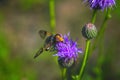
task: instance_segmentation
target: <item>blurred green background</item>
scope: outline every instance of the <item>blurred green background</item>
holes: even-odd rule
[[[49,0],[0,0],[0,80],[61,80],[60,71],[56,58],[54,57],[49,53],[45,53],[40,56],[36,59],[32,59],[37,50],[40,48],[44,41],[41,39],[38,33],[39,30],[42,29],[49,31],[51,31],[50,26],[49,5]],[[94,73],[98,73],[101,71],[102,80],[120,80],[120,1],[118,0],[117,1],[117,5],[113,8],[112,13],[112,19],[108,21],[108,26],[105,33],[104,46],[103,44],[104,50],[104,59],[102,63],[102,67],[98,71],[96,67],[95,68],[97,57],[98,59],[98,49],[90,56],[88,65],[85,73],[86,77],[85,80],[98,80],[96,79],[95,79],[97,75]],[[78,43],[83,50],[84,50],[85,44],[85,40],[82,36],[81,33],[81,29],[84,24],[88,23],[91,19],[92,10],[90,10],[88,6],[81,1],[83,0],[55,0],[55,8],[56,25],[55,32],[65,34],[69,32],[71,33],[71,37],[75,40],[77,38],[79,38]],[[101,24],[103,19],[104,19],[104,13],[100,10],[97,17],[97,20],[95,24],[99,31],[99,29]],[[84,55],[79,55],[82,56]]]

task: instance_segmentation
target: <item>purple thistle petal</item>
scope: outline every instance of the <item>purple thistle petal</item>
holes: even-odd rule
[[[84,0],[89,3],[90,7],[93,9],[97,9],[104,10],[105,8],[112,7],[114,4],[115,6],[115,0],[86,0],[88,1]]]
[[[64,42],[60,42],[56,43],[55,49],[57,50],[57,54],[53,55],[55,56],[59,56],[57,57],[62,58],[72,59],[76,60],[77,56],[78,58],[78,53],[82,53],[82,49],[80,48],[78,48],[77,42],[76,42],[71,39],[69,39],[70,32],[69,34],[68,32],[68,34],[63,36],[64,40]]]

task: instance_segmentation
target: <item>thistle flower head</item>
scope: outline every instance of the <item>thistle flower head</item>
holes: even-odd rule
[[[97,30],[94,24],[90,23],[86,24],[85,24],[82,29],[82,35],[87,39],[92,39],[96,37],[97,35]]]
[[[115,0],[87,0],[89,4],[92,9],[104,10],[105,8],[112,7],[114,4],[115,6]]]
[[[56,43],[55,49],[57,50],[57,54],[54,55],[57,56],[58,56],[58,60],[59,64],[65,67],[68,67],[72,65],[77,58],[78,57],[78,53],[82,53],[82,52],[81,48],[78,48],[77,42],[76,42],[69,38],[69,33],[68,35],[64,35],[63,37],[64,41],[62,42],[60,42]]]

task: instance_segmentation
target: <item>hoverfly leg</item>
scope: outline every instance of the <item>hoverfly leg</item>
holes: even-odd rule
[[[37,51],[37,52],[34,57],[34,59],[40,55],[43,51],[45,49],[41,48]]]

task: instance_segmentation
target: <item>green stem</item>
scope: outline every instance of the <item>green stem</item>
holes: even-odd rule
[[[97,61],[96,67],[99,71],[95,74],[97,75],[96,80],[102,80],[102,70],[101,69],[104,59],[105,58],[103,52],[104,54],[104,48],[103,43],[104,45],[104,39],[103,39],[105,31],[107,26],[107,22],[111,17],[110,12],[111,14],[111,9],[108,9],[106,13],[106,15],[100,30],[98,34],[98,38],[96,39],[98,39],[96,43],[95,46],[97,43],[98,42],[99,42],[98,47],[99,47],[99,51]]]
[[[62,80],[66,80],[66,70],[68,69],[64,68],[61,68],[61,70]]]
[[[102,66],[104,59],[104,45],[103,47],[104,43],[104,39],[103,38],[100,42],[99,46],[98,57],[96,61],[97,65],[96,63],[96,68],[97,70],[95,74],[96,74],[96,80],[103,80],[102,77]]]
[[[102,33],[103,35],[107,26],[105,25],[107,25],[107,21],[111,18],[111,14],[109,13],[111,13],[111,9],[108,9],[104,20],[100,30],[98,33],[98,38],[100,36],[101,37]]]
[[[79,77],[79,80],[81,80],[83,73],[87,62],[89,47],[90,49],[90,40],[87,40],[86,43],[86,47],[84,57],[81,68],[79,75],[78,79]]]
[[[89,53],[90,44],[90,40],[87,40],[86,42],[86,46],[85,53],[83,59],[82,64],[79,75],[77,79],[80,80],[81,80],[83,74],[87,61],[87,60]],[[91,22],[94,24],[96,20],[97,10],[94,10],[93,13],[92,17]]]
[[[50,26],[53,33],[55,33],[56,20],[55,17],[55,0],[50,0],[49,4],[50,12]]]
[[[93,13],[92,17],[91,22],[94,24],[96,20],[97,10],[94,10]]]
[[[90,50],[90,55],[95,49],[97,44],[101,39],[104,34],[105,30],[107,26],[105,25],[107,25],[107,21],[111,18],[110,11],[111,13],[111,9],[108,9],[106,13],[105,19],[104,20],[101,26],[97,36],[94,44],[93,45],[91,52]]]

